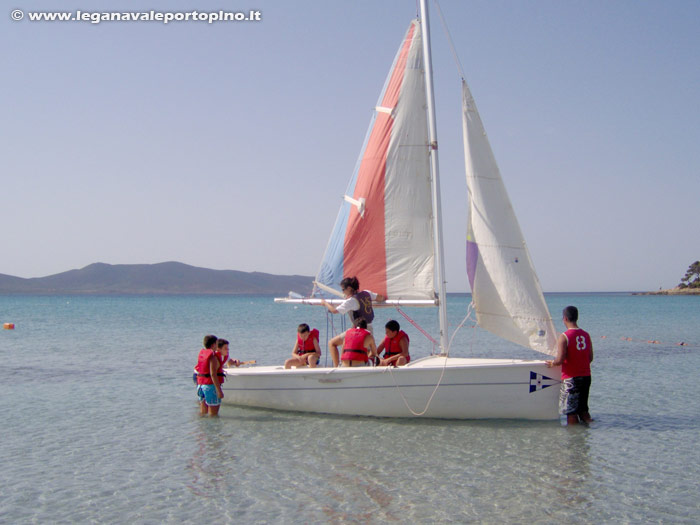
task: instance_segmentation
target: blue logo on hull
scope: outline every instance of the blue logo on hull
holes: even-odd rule
[[[555,385],[560,384],[560,381],[531,371],[530,374],[530,378],[529,391],[530,393]]]

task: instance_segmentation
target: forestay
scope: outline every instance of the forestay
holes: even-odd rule
[[[502,179],[477,109],[466,82],[463,81],[463,117],[465,160],[469,200],[469,217],[467,235],[467,268],[474,306],[479,325],[502,338],[543,353],[554,355],[556,348],[556,333],[516,217]]]

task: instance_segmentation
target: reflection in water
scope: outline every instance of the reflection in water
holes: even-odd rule
[[[510,522],[540,522],[544,519],[557,520],[573,512],[579,516],[593,518],[593,501],[600,483],[591,473],[591,443],[596,428],[566,428],[555,422],[396,420],[313,415],[229,408],[220,419],[198,418],[192,433],[195,445],[187,466],[189,491],[198,498],[204,497],[222,513],[230,513],[243,521],[264,518],[268,521],[285,522],[294,516],[313,521],[340,523],[505,521]]]
[[[388,489],[393,487],[385,487],[378,481],[376,469],[357,463],[348,463],[340,465],[335,465],[331,475],[326,480],[326,486],[323,494],[325,499],[322,510],[327,519],[335,523],[357,522],[362,523],[367,523],[373,520],[390,521],[399,521],[400,513],[391,507],[394,499]]]
[[[555,484],[554,489],[555,496],[562,506],[573,506],[577,508],[584,508],[588,505],[593,503],[592,499],[594,495],[591,490],[586,489],[586,482],[590,480],[590,448],[589,439],[591,430],[583,425],[563,428],[557,446],[549,451],[552,455],[552,470]]]
[[[230,451],[228,442],[231,438],[230,429],[223,425],[221,421],[215,418],[201,418],[194,435],[196,445],[191,459],[187,463],[187,470],[191,477],[191,481],[187,485],[189,490],[197,496],[209,498],[217,498],[223,496],[237,458]]]

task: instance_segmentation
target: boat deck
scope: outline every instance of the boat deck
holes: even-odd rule
[[[285,375],[290,374],[331,374],[383,373],[390,370],[395,373],[406,371],[431,368],[436,369],[488,368],[509,367],[518,366],[529,367],[546,364],[543,360],[504,359],[480,358],[459,358],[439,356],[428,356],[417,360],[401,367],[376,367],[372,366],[350,367],[322,367],[310,368],[306,367],[286,369],[282,365],[241,367],[237,368],[225,368],[224,370],[227,376],[240,375],[279,374]]]

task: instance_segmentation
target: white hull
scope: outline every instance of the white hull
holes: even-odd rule
[[[550,420],[558,418],[559,379],[560,368],[548,369],[543,361],[451,358],[434,356],[418,360],[404,367],[395,368],[375,367],[296,369],[286,370],[278,366],[226,369],[227,378],[223,386],[225,404],[283,410],[344,415],[387,417],[418,417],[452,419],[479,419],[496,418]]]

